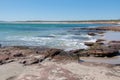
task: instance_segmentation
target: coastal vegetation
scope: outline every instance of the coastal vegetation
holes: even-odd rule
[[[43,20],[33,20],[21,21],[17,21],[20,22],[120,22],[120,19],[114,20],[110,19],[112,20],[68,20],[58,21],[60,20],[56,21],[52,21],[51,19],[51,21]]]
[[[100,23],[100,24],[104,23],[105,25],[105,23],[110,24],[119,24],[120,23],[120,19],[115,19],[117,20],[67,20],[59,21],[55,21],[49,20],[51,21],[43,20],[33,20],[19,21],[3,21],[1,20],[0,22],[3,23],[1,22],[8,23]]]

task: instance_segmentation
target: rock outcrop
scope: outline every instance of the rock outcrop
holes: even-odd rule
[[[72,30],[84,30],[97,31],[101,32],[102,30],[102,32],[107,31],[120,31],[120,26],[105,26],[107,27],[102,27],[90,28],[75,28]]]
[[[83,43],[87,46],[93,46],[94,44],[94,42],[85,42]]]
[[[110,41],[108,44],[110,48],[117,49],[115,50],[120,50],[120,41]]]
[[[14,61],[20,61],[18,62],[25,65],[29,65],[36,64],[40,63],[44,61],[52,61],[50,60],[57,61],[61,61],[74,60],[78,60],[79,62],[79,57],[85,56],[89,57],[87,56],[103,57],[107,56],[108,57],[110,57],[115,56],[119,54],[120,45],[120,41],[112,41],[108,43],[110,44],[106,45],[105,45],[99,42],[105,41],[103,40],[98,40],[98,41],[94,43],[92,42],[85,42],[85,46],[86,45],[90,47],[87,49],[80,49],[68,51],[65,51],[61,49],[49,48],[38,48],[40,47],[33,48],[21,46],[17,47],[13,46],[14,47],[4,47],[0,48],[0,63],[1,65],[7,63]]]
[[[90,44],[92,45],[87,45],[90,46],[89,49],[85,50],[79,54],[82,56],[91,56],[102,57],[106,56],[107,57],[111,57],[119,54],[119,51],[120,50],[116,49],[115,45],[113,49],[113,45],[111,48],[110,45],[108,46],[97,42],[95,43]],[[85,44],[86,44],[86,43],[85,42]]]
[[[9,60],[10,57],[9,56],[5,54],[1,54],[0,57],[0,65],[5,64],[7,60]]]
[[[97,34],[93,32],[89,32],[88,35],[93,36],[95,36]]]

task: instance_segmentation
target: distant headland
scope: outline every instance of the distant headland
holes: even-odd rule
[[[19,21],[0,21],[0,22],[5,23],[47,23],[54,24],[58,23],[65,24],[67,23],[72,24],[70,23],[74,24],[79,23],[83,24],[81,23],[85,24],[83,23],[87,24],[91,23],[89,24],[95,24],[93,23],[97,24],[95,23],[102,24],[120,24],[120,19],[116,20],[72,20],[74,21],[70,20],[66,20],[56,21],[48,20],[50,21],[46,20],[33,20]]]

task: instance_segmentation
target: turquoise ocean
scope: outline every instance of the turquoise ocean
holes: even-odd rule
[[[86,27],[90,27],[107,26],[112,24],[39,24],[23,23],[0,23],[0,44],[3,46],[40,46],[54,48],[58,48],[67,50],[83,48],[87,48],[86,47],[84,44],[85,41],[95,41],[96,39],[97,38],[87,35],[88,32],[87,31],[77,30],[72,30],[75,28],[79,28],[83,27],[88,28]]]

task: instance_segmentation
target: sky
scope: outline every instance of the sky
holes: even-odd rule
[[[34,20],[67,20],[97,20],[114,19],[120,19],[120,0],[0,0],[0,20],[9,21],[17,21]]]

